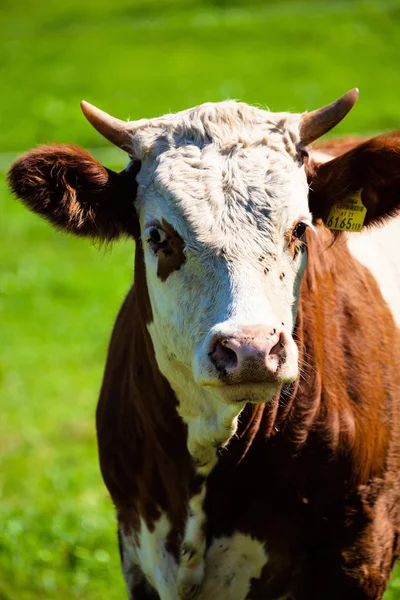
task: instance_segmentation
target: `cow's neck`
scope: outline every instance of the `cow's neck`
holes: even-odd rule
[[[188,435],[187,440],[188,450],[194,461],[197,470],[202,476],[206,476],[211,472],[217,461],[218,451],[225,447],[237,430],[238,417],[245,403],[230,405],[222,403],[220,399],[208,391],[201,388],[187,377],[184,388],[175,388],[178,401],[177,412],[187,426]]]

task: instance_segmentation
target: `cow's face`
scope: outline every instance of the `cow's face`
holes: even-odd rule
[[[304,165],[305,147],[339,122],[357,100],[357,89],[327,107],[301,115],[274,113],[234,102],[208,104],[173,115],[126,124],[84,103],[85,115],[104,136],[127,151],[134,161],[119,175],[105,168],[83,150],[69,146],[50,146],[31,151],[14,164],[9,175],[10,186],[31,208],[65,230],[102,239],[114,239],[123,234],[141,237],[145,266],[136,272],[140,289],[147,285],[152,317],[147,324],[160,368],[181,399],[183,394],[206,398],[211,394],[226,402],[263,401],[270,399],[282,383],[292,381],[297,375],[297,350],[293,335],[301,279],[306,265],[306,229],[312,226],[308,203],[308,188]],[[330,201],[355,185],[367,189],[365,183],[351,181],[354,175],[365,171],[351,166],[361,158],[350,153],[343,160],[333,161],[324,169],[311,171],[313,189],[325,197],[323,203],[313,203],[314,216],[325,216]],[[378,218],[375,190],[365,196],[371,199],[371,215]]]
[[[138,177],[137,207],[145,258],[147,284],[154,320],[149,327],[159,366],[179,395],[191,381],[230,402],[247,400],[262,401],[271,398],[281,383],[292,381],[297,375],[297,348],[292,336],[301,279],[306,263],[305,229],[312,223],[308,207],[308,186],[303,164],[303,156],[299,149],[299,118],[286,115],[273,115],[251,107],[230,102],[202,106],[164,123],[159,132],[151,128],[142,131],[142,146],[147,148]]]

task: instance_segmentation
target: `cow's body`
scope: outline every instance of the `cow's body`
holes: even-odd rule
[[[268,600],[287,596],[296,600],[378,598],[384,591],[394,556],[399,553],[400,502],[399,455],[400,427],[400,270],[393,249],[400,236],[400,218],[378,229],[351,235],[348,243],[341,239],[332,245],[331,235],[321,227],[309,245],[308,265],[302,287],[296,332],[300,353],[301,374],[290,392],[286,390],[269,406],[248,406],[242,411],[237,435],[219,453],[218,461],[207,481],[205,504],[207,546],[203,587],[199,599]],[[176,598],[176,577],[180,542],[187,519],[187,507],[197,483],[186,446],[186,432],[174,413],[175,398],[165,381],[167,403],[157,425],[150,412],[144,417],[137,412],[146,409],[152,398],[152,380],[162,380],[154,362],[141,353],[148,345],[141,335],[140,319],[144,309],[136,310],[135,289],[130,291],[116,324],[98,411],[98,427],[101,463],[105,480],[117,505],[124,570],[133,598],[136,585],[143,592],[137,598],[159,598],[154,592],[144,592],[143,571],[163,598]],[[128,387],[140,379],[132,371],[132,363],[144,376],[142,390]],[[133,449],[132,433],[136,419],[140,430]],[[368,259],[362,253],[364,265],[359,260],[361,244],[368,248]],[[138,487],[142,499],[137,513],[134,507]],[[144,403],[138,407],[132,401],[139,392]],[[134,524],[138,537],[128,533]],[[125,415],[114,425],[117,415]],[[118,468],[125,470],[116,476]]]
[[[33,208],[57,225],[75,233],[112,239],[124,232],[136,239],[135,282],[117,316],[96,416],[101,470],[117,511],[122,568],[131,600],[320,600],[370,600],[382,598],[392,566],[400,551],[400,265],[395,252],[400,233],[400,136],[387,135],[359,144],[355,141],[325,146],[307,161],[305,147],[345,115],[357,97],[351,92],[329,108],[304,116],[269,113],[234,103],[208,105],[128,127],[98,111],[88,117],[111,141],[129,149],[133,161],[121,175],[106,170],[87,154],[70,146],[36,150],[17,162],[10,174],[11,187]],[[331,207],[361,188],[367,223],[378,227],[336,238],[324,225]]]

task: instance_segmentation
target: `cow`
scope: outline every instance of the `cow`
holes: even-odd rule
[[[396,251],[400,236],[400,135],[395,133],[316,146],[312,144],[342,120],[354,105],[359,93],[355,88],[336,101],[311,113],[274,113],[234,101],[211,103],[160,117],[124,123],[83,101],[83,113],[100,134],[130,155],[127,168],[117,173],[103,166],[84,150],[71,145],[47,145],[30,151],[15,162],[7,176],[12,191],[31,209],[63,231],[107,242],[126,236],[136,241],[134,281],[118,315],[112,335],[96,417],[101,472],[115,507],[122,569],[130,600],[374,600],[382,598],[400,547],[400,262]]]

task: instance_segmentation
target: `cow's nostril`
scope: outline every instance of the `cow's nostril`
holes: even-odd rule
[[[280,334],[278,342],[273,346],[269,352],[266,357],[266,363],[271,372],[275,373],[278,369],[280,365],[284,363],[286,359],[285,344],[285,339],[283,334]]]
[[[219,340],[216,345],[214,350],[211,356],[214,363],[217,369],[222,370],[231,369],[236,367],[238,362],[238,358],[236,353],[233,349],[228,346],[229,341],[225,339],[226,340]]]
[[[271,356],[272,355],[276,354],[277,355],[281,355],[284,353],[285,345],[285,338],[282,332],[279,336],[279,338],[278,342],[274,345],[270,351]]]

